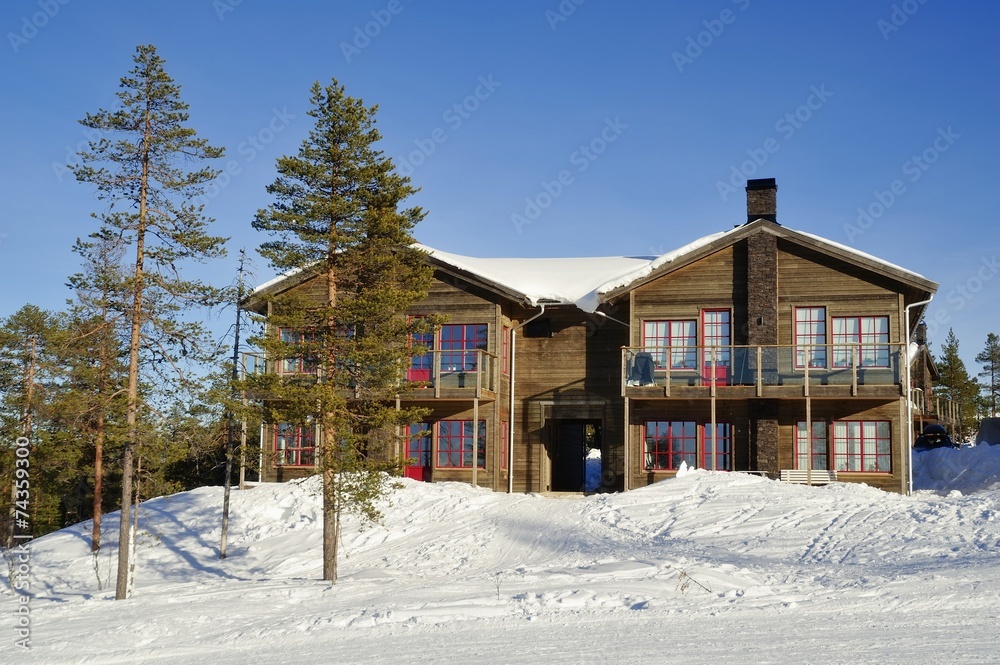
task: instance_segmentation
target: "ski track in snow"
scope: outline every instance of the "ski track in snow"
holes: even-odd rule
[[[1000,484],[1000,445],[919,457],[917,492],[909,498],[843,482],[815,488],[780,483],[745,474],[697,471],[628,493],[564,498],[500,494],[458,483],[425,484],[409,481],[385,503],[385,523],[362,530],[352,517],[345,521],[338,585],[320,581],[321,516],[317,478],[233,492],[228,559],[219,561],[221,488],[205,488],[145,502],[141,510],[136,597],[126,602],[112,602],[113,592],[98,589],[89,547],[89,521],[32,542],[32,651],[17,650],[10,629],[0,644],[1,663],[426,663],[431,662],[499,664],[530,658],[548,663],[751,662],[1000,662]],[[0,596],[0,628],[13,620],[17,603],[8,590]],[[116,546],[117,513],[104,521],[106,551]],[[104,554],[99,561],[104,578],[113,562]],[[954,467],[949,478],[937,478],[941,466]]]

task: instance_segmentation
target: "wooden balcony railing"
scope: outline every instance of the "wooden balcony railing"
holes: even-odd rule
[[[467,350],[433,350],[414,358],[401,377],[400,388],[410,396],[418,398],[468,398],[489,396],[497,392],[499,361],[497,356],[480,349]],[[254,354],[243,354],[242,365],[243,376],[277,372],[283,376],[293,379],[310,380],[322,379],[322,371],[314,365],[309,366],[301,362],[298,366],[308,367],[309,371],[293,372],[287,371],[285,362],[266,361],[263,356]]]
[[[432,390],[434,398],[447,397],[483,397],[484,392],[497,393],[499,365],[498,357],[481,349],[474,350],[433,350],[414,358],[410,368],[406,370],[404,383],[402,388],[412,395],[416,391]]]
[[[901,386],[903,372],[901,344],[825,344],[827,345],[747,346],[734,345],[717,347],[693,346],[622,348],[623,396],[629,387],[659,387],[668,397],[672,388],[699,386],[716,391],[730,387],[755,386],[757,396],[763,396],[765,387],[780,386],[800,386],[807,396],[810,387],[825,386],[850,386],[850,395],[858,395],[858,386]]]

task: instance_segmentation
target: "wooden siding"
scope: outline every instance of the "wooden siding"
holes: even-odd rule
[[[889,342],[901,344],[903,335],[901,325],[900,308],[901,298],[899,285],[893,286],[891,281],[832,258],[779,239],[778,281],[779,289],[779,339],[781,344],[794,344],[794,308],[802,306],[826,306],[828,319],[837,316],[889,316]],[[828,340],[831,333],[828,325]]]
[[[514,485],[515,491],[547,491],[551,485],[551,461],[555,422],[561,420],[595,420],[601,423],[606,468],[616,476],[621,474],[623,401],[620,394],[620,349],[629,337],[624,326],[595,315],[587,315],[573,306],[548,309],[543,316],[551,321],[552,336],[548,338],[524,338],[522,329],[517,333],[516,350]],[[520,323],[537,314],[537,309],[515,312],[515,322]]]
[[[635,289],[632,293],[632,337],[629,346],[642,346],[642,320],[679,319],[698,319],[702,309],[733,309],[733,333],[742,332],[746,318],[739,315],[745,311],[746,299],[746,243],[742,242],[722,249],[696,262],[664,275]],[[737,338],[732,343],[741,343]]]

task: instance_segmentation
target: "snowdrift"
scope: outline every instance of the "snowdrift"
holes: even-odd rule
[[[909,498],[846,482],[811,488],[740,474],[691,470],[681,477],[622,494],[564,498],[500,494],[455,483],[427,484],[407,480],[385,505],[385,523],[365,530],[349,519],[345,527],[338,585],[320,581],[321,513],[317,478],[233,492],[229,558],[218,560],[221,488],[206,488],[145,502],[141,507],[136,597],[119,603],[97,578],[114,580],[111,557],[89,555],[89,522],[37,539],[32,548],[31,653],[0,640],[0,663],[199,663],[506,663],[535,658],[547,663],[856,662],[992,662],[1000,632],[995,599],[1000,596],[999,446],[933,451],[916,456],[918,492]],[[0,616],[12,617],[18,601],[8,592],[0,596]],[[114,551],[117,513],[104,522],[108,551]]]

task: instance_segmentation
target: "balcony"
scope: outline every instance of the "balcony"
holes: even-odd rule
[[[400,384],[400,395],[407,399],[496,399],[499,365],[498,357],[481,349],[450,351],[430,351],[414,358]],[[287,379],[311,382],[322,379],[323,372],[315,367],[303,372],[289,372],[281,362],[266,361],[262,355],[245,353],[242,359],[241,373],[244,378],[249,375],[274,374],[276,368],[278,374]]]
[[[811,346],[741,346],[707,347],[702,346],[622,348],[622,395],[632,398],[681,397],[689,398],[708,397],[742,398],[759,397],[898,397],[901,393],[903,364],[900,344],[830,344]]]
[[[480,349],[468,350],[433,350],[414,358],[401,387],[403,396],[410,399],[495,399],[498,388],[499,363],[497,356]]]

